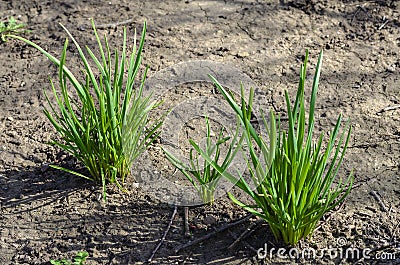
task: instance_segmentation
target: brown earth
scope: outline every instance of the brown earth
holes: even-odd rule
[[[144,54],[144,64],[150,65],[149,79],[161,70],[182,62],[205,60],[229,64],[243,71],[268,95],[269,104],[284,115],[285,110],[283,93],[286,88],[293,97],[296,90],[299,66],[306,49],[310,49],[310,74],[314,67],[319,50],[324,49],[324,59],[316,115],[319,130],[329,131],[339,113],[350,119],[354,128],[349,149],[340,173],[343,178],[354,168],[355,185],[344,205],[321,222],[320,227],[311,237],[299,245],[298,249],[312,248],[320,251],[327,247],[371,249],[371,259],[331,257],[327,255],[314,259],[282,259],[275,254],[265,259],[258,259],[254,251],[262,247],[285,247],[282,243],[275,241],[267,225],[251,219],[218,234],[203,242],[174,253],[175,248],[246,215],[244,211],[235,206],[225,197],[218,200],[214,206],[191,207],[189,216],[192,238],[184,237],[183,211],[180,207],[164,243],[154,256],[153,264],[355,264],[400,264],[399,238],[400,234],[400,178],[399,174],[400,102],[400,3],[396,1],[312,1],[263,1],[259,0],[205,1],[91,1],[60,0],[48,1],[5,1],[0,2],[0,17],[3,21],[11,15],[27,25],[31,32],[24,35],[54,54],[59,55],[66,36],[58,23],[65,25],[81,44],[95,47],[95,40],[90,28],[89,18],[95,18],[97,25],[132,20],[126,27],[131,34],[136,27],[140,33],[143,23],[147,20],[148,29]],[[101,188],[89,182],[50,168],[49,164],[65,164],[74,167],[76,162],[56,148],[46,144],[56,134],[42,112],[44,101],[43,89],[50,91],[49,77],[56,79],[57,70],[41,53],[20,42],[12,40],[0,45],[0,204],[0,264],[49,264],[50,259],[72,258],[77,251],[86,250],[89,254],[88,264],[145,264],[167,228],[174,207],[132,187],[127,195],[110,186],[107,204],[99,198]],[[113,45],[121,38],[122,26],[98,30],[109,36]],[[75,49],[70,48],[68,66],[75,72],[80,70]],[[254,229],[252,235],[243,239],[231,249],[227,247],[247,228]],[[178,104],[183,97],[175,95],[170,91],[168,95]],[[158,166],[166,169],[171,167],[163,162]],[[196,86],[197,90],[206,89],[210,86]]]

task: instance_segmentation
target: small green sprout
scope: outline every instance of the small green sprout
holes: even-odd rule
[[[27,32],[29,32],[29,31],[25,29],[26,25],[22,23],[18,23],[16,19],[15,18],[11,16],[8,20],[7,22],[0,21],[0,36],[1,42],[6,42],[8,33],[9,34],[19,34]]]
[[[88,257],[88,253],[85,251],[81,251],[76,254],[76,255],[73,262],[70,261],[65,259],[59,260],[50,260],[50,263],[53,265],[84,265],[87,257]]]
[[[199,162],[199,153],[195,154],[191,148],[189,157],[190,165],[185,165],[172,154],[166,150],[163,149],[168,159],[190,182],[197,190],[204,204],[213,204],[215,197],[216,188],[222,175],[205,160],[201,166]],[[206,140],[204,152],[211,157],[214,162],[218,164],[225,170],[229,167],[236,154],[240,148],[241,142],[243,138],[237,142],[238,134],[237,130],[233,138],[233,139],[229,145],[226,155],[222,162],[220,162],[221,156],[221,146],[226,143],[232,137],[223,137],[223,128],[221,129],[215,144],[212,140],[209,118],[206,115],[205,119],[207,132],[206,133]],[[194,141],[190,138],[189,142],[193,145]]]

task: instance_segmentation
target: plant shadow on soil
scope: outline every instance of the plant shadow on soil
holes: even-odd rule
[[[103,198],[100,193],[101,187],[91,182],[64,172],[45,167],[40,168],[33,168],[29,170],[10,170],[2,173],[2,209],[6,210],[8,215],[12,215],[12,219],[25,219],[25,222],[15,225],[12,221],[2,225],[3,231],[2,237],[15,237],[14,233],[18,233],[18,237],[25,238],[18,241],[16,249],[9,249],[10,253],[21,251],[40,254],[40,249],[35,248],[35,244],[48,245],[48,251],[54,259],[69,254],[72,258],[73,252],[87,249],[93,258],[92,249],[113,249],[113,237],[119,237],[118,242],[130,247],[134,243],[128,244],[130,235],[140,233],[144,235],[153,234],[151,227],[144,226],[139,229],[133,225],[130,229],[129,221],[134,219],[143,220],[154,217],[155,207],[147,205],[144,201],[129,203],[119,202],[118,211],[112,197],[113,191],[109,188],[109,199],[107,203],[102,202]],[[104,233],[104,229],[112,230],[114,225],[119,226],[124,225],[125,221],[129,225],[124,228],[124,237],[120,234],[118,229],[108,234]],[[29,262],[30,258],[17,256],[15,262]],[[102,265],[106,261],[101,258],[96,258]],[[108,257],[119,256],[118,251],[113,251],[114,255]],[[151,238],[158,238],[154,234]],[[135,247],[141,243],[135,243]]]
[[[0,222],[3,230],[1,237],[5,242],[15,237],[20,238],[13,244],[13,248],[3,249],[0,261],[33,264],[47,264],[50,259],[72,258],[78,251],[88,251],[90,260],[95,261],[99,264],[119,264],[146,263],[165,232],[173,211],[173,206],[169,205],[133,189],[127,195],[111,185],[107,185],[107,202],[103,201],[101,185],[52,168],[46,165],[41,167],[32,167],[28,170],[19,169],[2,172],[1,185],[2,189],[1,200],[2,215],[7,216],[8,223]],[[255,221],[249,220],[213,236],[211,243],[209,239],[175,253],[176,248],[188,242],[211,232],[235,220],[243,217],[247,214],[239,209],[235,213],[227,198],[222,198],[213,206],[190,207],[189,214],[190,238],[184,236],[183,210],[180,206],[165,241],[155,255],[152,262],[158,264],[170,261],[194,262],[222,264],[228,262],[232,264],[240,263],[252,256],[254,249],[262,247],[263,242],[274,240],[266,223],[253,229],[265,236],[249,237],[242,250],[236,252],[241,243],[230,249],[226,248]],[[70,167],[75,160],[65,156],[60,165]],[[247,248],[250,241],[253,246],[253,250]],[[211,248],[216,253],[208,253]],[[78,170],[84,174],[86,170]],[[43,263],[36,263],[41,259]]]

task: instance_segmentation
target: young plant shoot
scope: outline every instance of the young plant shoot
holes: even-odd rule
[[[88,252],[84,251],[79,251],[76,255],[73,262],[70,261],[65,259],[59,260],[50,260],[50,263],[53,265],[84,265],[88,256]]]
[[[201,165],[199,162],[199,152],[194,153],[195,149],[191,149],[189,157],[190,165],[186,165],[177,158],[171,153],[164,149],[163,149],[167,158],[189,181],[196,189],[200,196],[204,204],[213,204],[215,197],[215,193],[218,183],[222,176],[219,171],[212,167],[210,163],[205,160]],[[221,146],[231,139],[231,137],[223,137],[223,127],[220,131],[215,144],[212,140],[212,136],[208,117],[205,118],[206,124],[206,141],[204,150],[201,151],[208,155],[207,156],[211,158],[214,163],[218,164],[225,172],[230,165],[240,147],[242,138],[237,143],[238,135],[238,131],[236,131],[232,141],[229,144],[227,152],[221,164],[221,157]],[[190,138],[189,142],[194,145],[194,141]]]
[[[129,59],[127,52],[127,43],[126,28],[123,32],[122,52],[115,49],[113,56],[106,36],[104,36],[104,47],[99,37],[93,19],[92,21],[93,30],[98,44],[100,58],[96,57],[92,50],[86,46],[86,51],[96,67],[93,71],[81,47],[67,29],[61,25],[75,45],[84,67],[84,80],[80,81],[74,75],[66,66],[66,56],[68,44],[68,39],[66,39],[60,61],[36,44],[19,36],[11,35],[7,36],[26,42],[40,51],[58,67],[59,86],[62,93],[57,91],[55,85],[51,82],[54,100],[45,93],[50,108],[45,108],[44,112],[61,137],[62,141],[54,141],[53,143],[72,155],[86,167],[91,176],[87,176],[73,170],[53,165],[52,167],[63,170],[81,177],[102,183],[104,200],[106,197],[106,183],[115,183],[120,189],[124,190],[123,184],[131,169],[131,162],[139,156],[158,135],[156,131],[162,125],[160,120],[150,123],[148,117],[150,111],[158,105],[150,100],[150,96],[144,98],[142,95],[147,69],[140,81],[139,88],[135,89],[135,80],[138,74],[142,59],[142,53],[146,30],[145,22],[138,49],[136,43],[136,32],[135,34],[133,50]]]
[[[29,32],[29,30],[26,30],[26,25],[22,23],[18,23],[16,19],[15,18],[11,16],[8,20],[7,22],[0,21],[0,42],[6,42],[7,34],[14,34],[18,35],[27,32]]]
[[[340,167],[350,139],[351,128],[347,122],[343,133],[338,133],[342,122],[342,115],[339,116],[324,149],[323,146],[324,135],[322,133],[315,143],[313,136],[315,120],[314,116],[323,52],[320,53],[313,82],[307,118],[305,104],[305,85],[308,50],[304,62],[301,67],[299,84],[296,99],[292,107],[287,90],[285,94],[288,119],[288,131],[283,131],[280,120],[276,119],[274,112],[270,109],[269,124],[263,116],[264,125],[268,138],[258,134],[250,122],[254,90],[251,90],[249,99],[246,105],[243,93],[240,107],[215,78],[211,77],[218,89],[229,103],[241,121],[250,155],[248,166],[252,183],[248,183],[243,176],[235,177],[227,172],[214,161],[210,155],[200,149],[196,143],[192,143],[193,147],[222,175],[234,183],[252,198],[254,204],[250,205],[243,203],[230,194],[229,195],[233,202],[259,217],[267,221],[276,239],[281,240],[288,244],[294,245],[300,240],[312,234],[315,229],[317,223],[324,214],[343,202],[349,193],[353,183],[353,174],[349,176],[344,183],[341,178],[335,185],[334,181]],[[252,184],[256,188],[249,188]],[[260,151],[258,156],[256,150]]]

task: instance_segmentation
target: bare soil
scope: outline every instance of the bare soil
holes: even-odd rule
[[[203,1],[139,1],[123,0],[95,1],[91,0],[17,1],[0,1],[0,18],[4,20],[11,15],[27,25],[31,32],[24,35],[55,55],[60,55],[66,35],[58,23],[65,25],[80,43],[95,48],[96,43],[88,20],[93,17],[98,25],[132,20],[126,25],[131,37],[135,27],[140,31],[146,20],[148,29],[144,51],[144,65],[150,65],[149,79],[161,70],[178,63],[196,60],[207,60],[232,65],[247,74],[268,97],[268,104],[285,115],[284,90],[295,96],[299,68],[306,49],[310,49],[310,76],[315,66],[319,50],[324,49],[324,59],[316,115],[318,130],[329,131],[340,113],[351,120],[354,130],[340,175],[345,178],[354,168],[355,184],[351,194],[341,207],[324,218],[316,232],[298,246],[300,250],[310,248],[320,251],[327,247],[370,249],[370,258],[333,257],[285,259],[275,254],[264,259],[257,258],[256,250],[265,246],[290,249],[274,239],[265,222],[257,223],[255,217],[175,254],[176,248],[248,214],[223,197],[214,205],[193,207],[189,210],[190,238],[184,236],[183,211],[180,206],[165,241],[151,262],[159,264],[400,264],[400,175],[400,21],[400,3],[396,1],[353,1],[349,0],[315,1],[268,1],[255,0]],[[72,258],[77,251],[86,250],[89,254],[88,264],[145,264],[166,230],[174,207],[134,187],[134,179],[128,179],[129,193],[122,193],[110,185],[107,203],[102,202],[100,186],[48,167],[49,164],[61,164],[79,168],[74,159],[47,143],[56,134],[42,111],[45,100],[43,90],[50,91],[49,77],[56,80],[57,70],[41,53],[21,42],[11,40],[0,45],[0,264],[49,264],[50,259]],[[122,26],[101,28],[99,33],[108,35],[112,44],[117,44],[122,35]],[[80,71],[76,50],[69,48],[68,66],[75,72]],[[254,230],[250,236],[244,238],[232,248],[228,248],[242,232],[249,228]],[[183,96],[171,92],[167,96],[178,105]],[[171,166],[163,162],[159,167],[172,170]],[[209,86],[196,86],[209,94]]]

